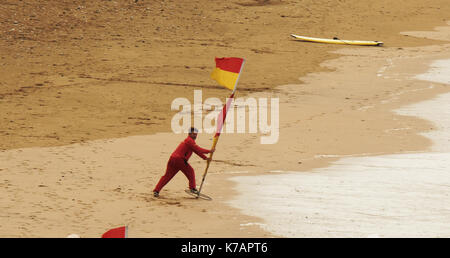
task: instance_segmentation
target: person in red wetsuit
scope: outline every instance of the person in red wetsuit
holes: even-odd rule
[[[187,163],[192,154],[193,151],[204,160],[210,159],[203,154],[205,154],[214,152],[214,149],[210,150],[199,147],[195,142],[198,132],[197,128],[190,128],[188,137],[184,141],[180,143],[176,149],[171,155],[169,160],[167,164],[166,172],[161,178],[158,183],[155,187],[153,191],[155,197],[158,197],[161,190],[177,173],[181,170],[188,179],[191,192],[198,193],[198,190],[196,189],[195,172],[193,168]]]

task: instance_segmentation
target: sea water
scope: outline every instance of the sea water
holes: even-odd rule
[[[420,117],[434,122],[435,130],[425,133],[434,143],[430,151],[419,153],[412,153],[366,157],[349,157],[343,158],[325,168],[316,169],[308,172],[290,172],[282,174],[258,176],[241,176],[231,179],[237,182],[237,189],[241,194],[229,203],[248,215],[264,218],[264,223],[259,226],[276,235],[286,237],[450,237],[450,94],[444,94],[434,99],[403,107],[395,111],[400,114]],[[417,79],[438,83],[450,84],[450,59],[435,61],[428,72],[417,76]]]

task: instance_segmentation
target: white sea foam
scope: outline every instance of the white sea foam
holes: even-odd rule
[[[328,167],[313,170],[309,172],[294,172],[283,174],[256,176],[244,176],[233,178],[237,183],[237,190],[242,194],[229,203],[249,215],[264,218],[266,223],[259,226],[275,234],[288,237],[365,237],[369,236],[390,237],[450,237],[450,155],[450,94],[443,94],[437,98],[401,108],[397,112],[404,115],[418,116],[433,121],[433,130],[423,134],[432,139],[434,144],[428,153],[414,153],[368,157],[344,157]],[[415,78],[434,82],[450,84],[450,60],[440,60],[433,63],[432,67],[427,73],[419,75]]]
[[[417,79],[435,82],[439,83],[450,84],[450,59],[442,59],[444,60],[439,60],[435,61],[431,64],[431,68],[427,73],[421,74],[416,76]]]

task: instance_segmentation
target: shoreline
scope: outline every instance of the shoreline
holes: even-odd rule
[[[291,192],[295,188],[294,194],[301,194],[301,185],[299,190],[295,187],[289,184],[298,178],[301,180],[308,180],[307,176],[301,177],[304,173],[312,175],[316,173],[330,175],[334,168],[337,172],[337,179],[340,173],[346,174],[339,168],[344,164],[351,163],[346,160],[358,159],[350,157],[359,157],[366,160],[370,163],[370,157],[376,158],[386,156],[402,155],[427,154],[426,151],[430,149],[431,143],[431,139],[426,135],[433,135],[433,133],[422,133],[436,130],[432,124],[429,117],[420,116],[411,112],[406,114],[395,111],[412,105],[416,103],[421,103],[428,100],[430,102],[446,93],[450,92],[450,89],[447,84],[417,78],[415,75],[422,75],[432,69],[429,63],[439,60],[450,60],[450,54],[445,55],[435,54],[439,49],[432,45],[417,49],[413,48],[401,48],[408,53],[408,50],[415,54],[420,51],[421,56],[404,56],[386,59],[389,64],[378,68],[377,76],[396,81],[405,85],[405,80],[409,81],[413,84],[419,84],[423,86],[409,88],[401,92],[394,92],[391,98],[382,100],[380,103],[388,105],[391,102],[396,102],[389,109],[398,115],[398,119],[409,120],[406,124],[412,127],[394,128],[388,130],[392,132],[398,131],[404,134],[405,130],[410,135],[423,135],[424,139],[415,144],[403,145],[401,150],[396,152],[385,151],[364,153],[363,151],[351,153],[337,153],[322,155],[317,155],[313,158],[312,165],[304,169],[299,169],[279,171],[271,171],[272,175],[268,172],[256,173],[252,174],[252,179],[244,175],[230,178],[234,183],[234,188],[241,192],[241,197],[244,192],[248,201],[259,202],[263,200],[249,196],[249,190],[244,190],[243,186],[237,183],[240,179],[249,184],[262,184],[265,190],[257,189],[260,186],[250,185],[250,189],[254,190],[253,194],[260,194],[267,199],[267,202],[276,206],[276,203],[270,201],[270,193],[272,187],[279,190],[273,190],[276,196],[280,190],[282,193],[282,188],[276,180],[280,180],[288,185]],[[299,233],[291,235],[287,229],[281,230],[282,226],[277,225],[273,218],[269,220],[272,223],[270,227],[264,224],[260,227],[273,229],[268,231],[274,233],[274,228],[279,228],[278,232],[282,231],[286,233],[283,237],[306,237],[310,236],[317,237],[327,237],[327,234],[318,234],[310,231],[304,234]],[[244,214],[256,216],[259,213],[261,217],[264,211],[248,202],[250,208],[242,209]],[[228,202],[235,208],[246,203],[245,198],[238,197]],[[292,206],[296,203],[286,200],[286,213],[290,210],[294,213],[296,212]],[[339,52],[344,52],[348,55],[358,55],[357,51],[353,51],[349,49],[345,49]],[[274,216],[288,220],[293,218],[277,212]],[[432,35],[436,36],[434,32],[419,32],[418,35]],[[447,35],[450,31],[450,27],[445,28],[439,27]],[[376,108],[376,105],[363,106],[364,110]],[[313,197],[320,199],[330,197],[331,192],[322,197],[318,196]],[[278,196],[273,198],[278,202],[283,203],[282,197]],[[450,50],[450,44],[442,44],[443,49]],[[411,65],[412,61],[419,60],[419,64]],[[305,194],[313,194],[315,190],[307,189],[310,191]],[[304,207],[299,203],[304,210],[310,207]],[[297,196],[299,202],[302,202],[301,198]],[[351,170],[351,165],[347,165],[348,169]],[[317,161],[322,158],[326,160],[323,161]],[[342,231],[340,235],[345,235],[344,231]],[[424,86],[430,83],[430,87]],[[270,179],[265,178],[267,174]],[[418,95],[417,92],[424,93]],[[316,160],[319,164],[314,164]],[[288,175],[292,175],[290,180]],[[346,235],[351,237],[356,235]],[[283,210],[281,206],[278,209]],[[326,223],[325,220],[320,223]],[[297,213],[302,214],[299,210]],[[265,194],[267,190],[269,194]],[[336,220],[335,223],[340,224]],[[443,52],[448,54],[448,51]],[[273,182],[273,187],[270,183]],[[328,205],[324,202],[323,205]],[[332,74],[337,72],[330,72]],[[338,234],[333,237],[339,236]]]
[[[15,165],[17,178],[11,179],[1,178],[4,186],[12,185],[25,173],[29,174],[26,169],[32,167],[30,163],[40,169],[42,175],[42,170],[50,169],[51,180],[38,183],[45,186],[34,189],[36,182],[26,182],[26,186],[37,191],[29,194],[44,193],[49,199],[36,199],[36,204],[47,201],[55,201],[62,207],[56,211],[50,212],[53,226],[46,230],[39,230],[42,235],[37,234],[33,229],[38,230],[40,225],[29,225],[35,222],[46,222],[39,215],[31,214],[29,220],[21,217],[17,223],[23,227],[30,227],[22,230],[20,234],[9,234],[23,237],[38,236],[63,237],[71,233],[76,233],[84,237],[95,237],[110,226],[121,225],[123,220],[118,215],[108,219],[107,214],[117,214],[117,211],[125,217],[129,216],[126,210],[131,208],[133,215],[128,218],[130,229],[130,237],[189,237],[193,236],[202,237],[235,237],[238,232],[245,231],[239,236],[260,237],[276,237],[276,236],[259,228],[259,223],[263,223],[263,219],[240,214],[237,209],[230,209],[225,202],[232,197],[236,190],[231,187],[234,183],[222,181],[236,175],[216,171],[231,171],[235,173],[250,173],[255,176],[262,167],[267,167],[267,171],[275,171],[279,163],[272,157],[266,157],[269,152],[285,153],[281,150],[297,151],[289,144],[275,146],[275,150],[271,150],[270,146],[258,146],[259,142],[248,147],[258,151],[242,158],[235,154],[231,158],[232,163],[241,164],[237,170],[235,165],[216,162],[212,164],[212,172],[208,176],[206,187],[220,204],[214,203],[205,204],[196,203],[183,196],[182,190],[186,182],[182,175],[178,175],[167,187],[162,199],[156,201],[152,199],[150,190],[164,167],[168,154],[173,146],[166,143],[176,144],[173,140],[174,136],[168,132],[149,136],[133,136],[124,138],[97,140],[79,144],[75,144],[58,147],[15,149],[11,150],[1,151],[0,154],[9,153],[5,160],[11,162],[8,158],[12,157],[11,153],[37,149],[39,154],[42,150],[47,150],[51,153],[58,153],[60,149],[66,149],[68,155],[50,156],[55,160],[49,159],[42,163],[42,154],[23,160],[18,159]],[[96,198],[91,202],[95,205],[89,207],[87,200],[93,199],[87,195],[79,196],[78,203],[73,207],[85,207],[84,214],[77,214],[76,210],[65,206],[63,201],[71,200],[71,194],[66,185],[53,193],[49,188],[52,180],[57,182],[62,178],[60,168],[66,166],[76,157],[85,156],[74,149],[78,147],[89,147],[92,157],[84,157],[91,161],[90,168],[90,173],[81,172],[78,176],[73,175],[71,179],[79,186],[89,182],[91,177],[100,179],[101,183],[112,182],[110,185],[102,185],[103,193],[99,193],[107,203],[114,203],[115,199],[107,195],[112,194],[125,207],[115,209],[104,207],[102,199]],[[331,162],[339,158],[331,155],[357,155],[358,146],[343,150],[336,148],[337,152],[323,152],[324,148],[332,139],[313,149],[310,153],[299,153],[282,158],[292,163],[294,155],[300,164],[287,164],[285,170],[296,169],[302,171],[307,171],[313,168],[328,166]],[[288,107],[284,110],[291,114],[295,114],[299,109],[293,101],[298,100],[304,100],[311,96],[319,96],[315,100],[326,102],[328,96],[320,89],[313,89],[305,85],[318,78],[327,74],[331,74],[336,72],[323,72],[316,74],[306,76],[304,84],[292,86],[280,86],[283,92],[274,94],[285,94],[289,95]],[[416,129],[410,132],[404,137],[403,133],[389,137],[385,135],[386,139],[393,139],[401,148],[416,151],[431,145],[430,141],[415,134],[426,129],[429,123],[422,119],[410,118],[402,118],[402,122],[418,125]],[[417,92],[407,92],[401,97],[406,99],[395,100],[395,89],[374,100],[375,101],[389,100],[394,103],[385,103],[384,112],[395,106],[418,102],[418,100],[435,96],[448,90],[438,87],[427,92],[427,96]],[[238,152],[247,150],[238,146],[242,144],[252,142],[259,137],[252,135],[248,136],[242,135],[228,135],[218,143],[218,160],[226,160],[228,156],[222,149],[234,149]],[[105,166],[111,161],[118,166],[122,160],[130,164],[139,163],[136,168],[138,172],[133,178],[138,179],[138,186],[132,186],[133,182],[127,178],[126,171],[130,171],[133,167],[124,166],[117,170],[112,166],[107,166],[108,170],[115,171],[121,176],[110,182],[107,175],[96,175],[95,167]],[[323,126],[323,121],[315,122],[315,117],[319,117],[327,110],[320,110],[308,113],[308,117],[299,116],[296,121],[289,121],[290,125],[302,121],[313,121],[306,126],[310,128]],[[348,107],[363,108],[372,115],[378,111],[367,111],[372,103],[362,99],[352,103],[351,98],[357,98],[355,93],[346,104],[338,107],[343,110]],[[65,231],[55,229],[64,220],[64,216],[58,219],[58,215],[68,215],[62,211],[64,207],[74,214],[69,214],[72,225]],[[98,208],[107,209],[97,217],[94,222],[88,219],[79,226],[77,226],[76,218],[85,218],[89,215],[96,214]],[[104,144],[116,144],[114,148],[115,152],[108,157],[98,156],[100,151],[106,151]],[[389,150],[385,151],[381,148],[372,146],[373,154],[403,151],[391,145]],[[329,65],[344,60],[347,65],[353,63],[347,56],[325,62],[328,69]],[[144,218],[148,217],[149,206],[161,225],[151,222]],[[195,166],[198,178],[203,168],[202,162],[194,159],[191,163]],[[201,146],[207,146],[210,142],[210,136],[202,135],[198,141]],[[350,52],[356,51],[356,55],[370,55],[371,49],[360,49],[351,49]],[[13,200],[18,201],[27,199],[21,193],[15,192]],[[161,234],[171,222],[176,224],[170,227],[172,234]],[[297,133],[298,128],[288,130],[287,134],[308,135],[308,133]],[[302,139],[296,138],[294,142],[302,144],[299,149],[313,144],[303,143]],[[83,160],[77,160],[74,168],[84,168]],[[66,178],[73,174],[69,166],[63,174]],[[341,113],[323,119],[332,118],[333,123],[343,114]],[[398,123],[384,125],[388,129],[395,129]],[[413,137],[417,142],[412,144],[406,139],[402,138]],[[21,211],[13,208],[7,212],[13,214]],[[300,107],[301,111],[309,104],[312,108],[316,101]],[[146,156],[141,153],[149,155],[154,160],[146,161]],[[293,90],[297,95],[292,97],[288,90]],[[440,45],[431,45],[431,52],[434,48],[438,49]],[[332,158],[315,159],[317,155]],[[154,171],[160,169],[150,176],[146,170]],[[194,223],[205,223],[199,229]],[[148,151],[149,146],[156,146],[155,150]],[[107,222],[102,225],[94,223],[100,223],[100,219]],[[13,231],[16,225],[12,225],[8,230]],[[248,96],[257,96],[264,93],[256,93]],[[124,145],[128,146],[122,151],[126,150],[130,152],[121,152]],[[220,221],[213,220],[211,216],[216,216]],[[210,232],[211,227],[218,231],[214,233]],[[49,164],[59,159],[59,164]],[[127,199],[133,204],[123,204]],[[420,87],[413,86],[414,90],[420,90]],[[356,132],[362,126],[357,124]],[[186,225],[186,221],[190,220],[191,224]],[[342,100],[347,100],[344,93]],[[212,189],[210,185],[219,186]],[[344,49],[337,52],[348,52]],[[225,215],[219,212],[226,210]],[[2,217],[3,225],[7,224]],[[134,153],[134,157],[126,156]],[[242,166],[246,171],[239,170]],[[420,48],[410,48],[418,51]],[[335,90],[340,85],[334,85]],[[348,127],[341,125],[344,130]],[[88,229],[82,226],[91,226]],[[258,174],[271,174],[264,172]],[[172,218],[177,218],[174,223]],[[379,52],[385,52],[382,48]],[[377,70],[385,66],[381,65]],[[290,106],[290,100],[294,105]],[[23,165],[24,161],[29,165]],[[122,182],[118,179],[126,179]],[[281,109],[282,118],[284,113]],[[338,95],[343,93],[337,91]],[[176,135],[177,139],[182,137]],[[312,161],[307,159],[313,157]],[[127,140],[132,140],[130,144]]]

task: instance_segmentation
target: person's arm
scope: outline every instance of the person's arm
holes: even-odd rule
[[[202,148],[199,146],[193,141],[189,141],[189,146],[192,150],[194,152],[203,159],[205,160],[208,159],[204,154],[210,153],[212,151],[207,149]]]

